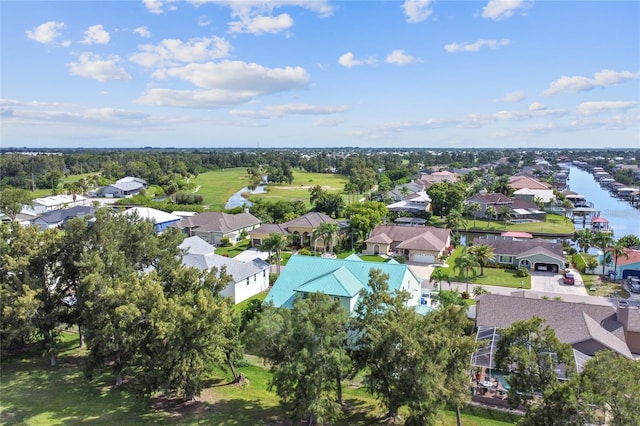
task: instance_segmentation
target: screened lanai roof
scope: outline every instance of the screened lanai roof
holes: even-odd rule
[[[480,326],[477,331],[476,338],[476,343],[479,348],[472,356],[472,367],[483,367],[491,370],[495,369],[495,355],[497,348],[497,344],[501,337],[496,327],[490,327]],[[578,372],[582,371],[584,365],[591,357],[573,348],[573,353],[576,367]],[[560,380],[567,380],[566,368],[564,364],[558,364],[555,370]],[[555,357],[555,353],[550,353],[550,356]]]

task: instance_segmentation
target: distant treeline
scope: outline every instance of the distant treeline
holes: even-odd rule
[[[200,173],[219,169],[239,167],[254,168],[275,167],[279,169],[297,168],[310,172],[328,172],[351,176],[355,169],[389,170],[408,169],[409,173],[417,173],[422,168],[444,165],[450,168],[474,167],[493,163],[500,159],[507,159],[505,173],[512,171],[520,164],[532,163],[543,151],[535,149],[452,149],[446,150],[433,148],[413,149],[360,149],[356,148],[314,149],[270,149],[254,150],[246,149],[186,150],[185,149],[134,149],[100,150],[96,149],[42,150],[31,152],[5,149],[0,156],[0,189],[9,186],[32,190],[40,188],[55,188],[63,177],[70,174],[100,173],[103,178],[113,180],[128,176],[141,177],[151,184],[164,185],[175,176],[196,176]],[[597,155],[604,158],[622,155],[625,151],[562,151],[552,150],[546,152],[545,157],[556,157],[564,154],[573,160]],[[635,158],[640,158],[640,151],[635,149]]]

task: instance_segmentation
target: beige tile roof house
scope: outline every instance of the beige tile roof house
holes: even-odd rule
[[[410,261],[421,263],[436,263],[441,255],[448,249],[451,244],[450,238],[451,234],[451,230],[442,228],[418,226],[413,227],[392,225],[380,225],[375,227],[371,233],[369,238],[365,240],[366,248],[362,253],[369,254],[403,255]]]

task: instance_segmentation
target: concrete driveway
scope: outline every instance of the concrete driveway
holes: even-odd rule
[[[567,285],[563,283],[563,275],[550,272],[532,271],[531,276],[531,281],[532,285],[531,290],[539,292],[552,293],[556,293],[560,295],[579,295],[588,296],[587,292],[583,282],[580,276],[576,274],[575,285]]]

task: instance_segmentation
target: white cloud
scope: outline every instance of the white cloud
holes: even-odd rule
[[[404,65],[412,63],[416,60],[413,56],[405,54],[405,51],[401,49],[397,49],[390,53],[387,57],[385,61],[387,63],[400,65]]]
[[[640,79],[640,72],[634,73],[627,71],[619,72],[605,69],[594,74],[593,78],[581,76],[563,76],[550,84],[549,88],[544,91],[544,95],[549,96],[560,93],[567,92],[573,93],[591,90],[598,87],[602,88],[621,83],[635,79]]]
[[[219,63],[190,64],[183,67],[172,68],[158,72],[159,76],[167,78],[174,77],[187,81],[205,90],[198,91],[162,89],[151,89],[136,100],[140,103],[158,105],[166,105],[191,108],[215,108],[236,105],[249,102],[256,97],[291,90],[305,88],[309,82],[309,75],[302,67],[267,68],[254,63],[248,63],[237,61],[223,61]]]
[[[529,107],[529,111],[539,111],[544,110],[548,108],[547,106],[541,103],[536,101],[537,102],[533,102]]]
[[[169,106],[185,108],[222,108],[237,105],[248,102],[258,94],[250,92],[236,92],[216,89],[203,91],[185,90],[175,90],[158,88],[156,89],[151,89],[135,100],[136,103],[160,106]]]
[[[200,62],[215,59],[219,59],[228,56],[231,46],[229,42],[223,38],[215,36],[207,38],[193,38],[185,42],[175,39],[167,39],[163,40],[158,44],[144,44],[139,46],[140,52],[130,56],[129,60],[142,66],[148,68],[171,66],[181,63]]]
[[[50,21],[42,24],[36,27],[31,30],[26,30],[25,33],[28,38],[39,43],[48,44],[55,44],[57,40],[61,35],[61,30],[65,29],[65,24],[62,22]]]
[[[150,38],[151,36],[151,34],[148,28],[144,26],[142,26],[134,29],[133,32],[143,38]]]
[[[264,67],[258,64],[226,60],[218,63],[191,64],[181,67],[171,68],[162,73],[167,77],[176,77],[189,82],[199,87],[209,89],[219,89],[229,91],[238,91],[255,93],[260,95],[305,87],[309,81],[309,75],[302,67],[269,68]]]
[[[107,44],[110,40],[110,36],[108,32],[104,30],[103,25],[95,25],[88,27],[84,34],[85,36],[81,43],[84,44]]]
[[[322,17],[327,17],[331,15],[335,9],[328,0],[254,0],[249,1],[227,0],[189,0],[189,3],[199,6],[209,3],[213,3],[226,6],[230,8],[234,16],[269,14],[275,9],[283,7],[300,7],[316,13]]]
[[[336,127],[343,123],[344,121],[345,120],[333,119],[326,119],[322,118],[324,119],[320,119],[313,122],[313,126],[316,127]]]
[[[254,34],[275,33],[279,33],[287,30],[293,26],[294,22],[292,18],[289,14],[284,13],[274,16],[274,11],[279,8],[286,7],[300,7],[316,13],[321,17],[331,16],[335,7],[330,4],[328,0],[253,0],[249,1],[227,0],[188,0],[197,7],[209,3],[225,6],[230,8],[232,17],[237,19],[229,23],[229,30],[233,33],[249,33]]]
[[[376,61],[375,62],[375,58],[371,57],[363,59],[355,59],[353,52],[348,52],[338,58],[338,63],[345,67],[349,68],[362,65],[374,65]]]
[[[517,12],[524,14],[527,8],[532,7],[533,3],[532,1],[516,0],[490,0],[488,4],[482,9],[482,17],[488,19],[498,20],[511,17]]]
[[[81,105],[34,101],[0,100],[3,105],[6,101],[11,107],[1,107],[2,112],[12,124],[59,124],[82,125],[93,127],[110,128],[125,128],[159,126],[164,126],[168,123],[176,123],[186,120],[183,118],[153,117],[144,112],[107,107],[99,108],[88,108]]]
[[[120,59],[116,54],[105,59],[89,52],[85,52],[80,55],[78,61],[67,64],[72,75],[91,78],[101,82],[112,80],[130,80],[131,76],[119,65]]]
[[[211,24],[211,20],[206,17],[208,16],[204,15],[200,15],[198,18],[198,25],[202,27],[207,26]]]
[[[475,42],[471,43],[466,42],[460,43],[451,43],[444,46],[445,50],[450,53],[461,52],[478,52],[481,48],[486,47],[492,49],[496,49],[503,46],[507,46],[510,44],[510,40],[506,39],[499,41],[492,39],[480,39]]]
[[[402,6],[408,23],[418,23],[423,21],[427,19],[432,13],[431,6],[433,2],[432,0],[406,0]]]
[[[272,105],[265,107],[262,111],[248,110],[234,110],[230,111],[230,114],[247,118],[254,118],[267,119],[280,118],[286,115],[326,115],[342,113],[347,111],[351,108],[345,105],[333,106],[323,106],[304,104],[286,104],[284,105]]]
[[[174,0],[142,0],[143,3],[147,9],[150,13],[159,14],[165,13],[164,12],[163,7],[164,7],[166,3],[172,2]]]
[[[577,109],[577,114],[588,116],[610,111],[615,110],[625,110],[637,107],[639,103],[636,101],[595,101],[591,102],[584,102],[579,105]]]
[[[294,23],[290,15],[286,14],[281,14],[277,16],[267,16],[263,15],[255,16],[243,16],[239,21],[229,22],[229,29],[231,33],[245,33],[256,34],[271,33],[273,34],[281,32],[292,27]]]
[[[506,94],[499,99],[499,101],[506,102],[519,102],[525,99],[526,95],[524,91],[515,91]]]

